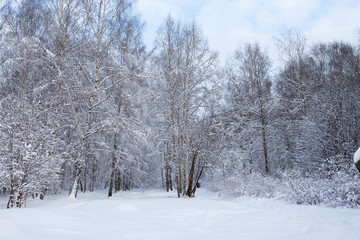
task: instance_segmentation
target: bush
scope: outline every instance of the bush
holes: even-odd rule
[[[348,172],[343,170],[333,175],[329,178],[311,177],[305,176],[301,173],[296,171],[284,173],[282,180],[284,188],[280,188],[282,198],[288,201],[299,204],[321,205],[325,205],[333,207],[343,206],[352,208],[360,206],[360,177],[352,171]]]
[[[276,196],[278,185],[279,187],[279,182],[277,179],[256,173],[247,175],[243,175],[240,177],[236,176],[228,178],[223,181],[223,185],[222,190],[226,195],[237,196],[244,196],[259,197],[272,198]]]
[[[331,175],[324,175],[324,172],[320,171],[316,174],[307,175],[299,171],[289,171],[285,172],[278,178],[266,176],[256,173],[245,175],[236,175],[222,180],[220,187],[217,180],[213,185],[218,187],[211,189],[227,195],[235,197],[242,196],[269,198],[277,198],[291,203],[313,205],[324,205],[332,207],[338,207],[340,206],[353,208],[360,207],[360,175],[352,168],[350,172],[344,168],[336,172],[332,172]]]

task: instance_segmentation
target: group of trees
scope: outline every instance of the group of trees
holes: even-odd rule
[[[271,185],[283,185],[285,180],[297,202],[338,204],[356,206],[360,204],[359,178],[351,159],[359,144],[360,121],[359,123],[360,101],[359,93],[360,89],[360,51],[348,43],[338,42],[323,44],[316,44],[310,47],[306,46],[306,40],[297,30],[291,30],[277,39],[278,49],[284,61],[284,66],[275,75],[270,75],[270,62],[268,56],[255,44],[248,44],[236,51],[227,64],[225,72],[228,84],[226,105],[221,113],[226,126],[225,132],[229,133],[225,161],[222,165],[222,172],[216,179],[222,179],[231,187],[242,186],[242,190],[235,190],[239,195],[251,191],[243,184],[250,181],[249,185],[254,188],[262,186],[266,193],[252,192],[251,194],[267,196],[271,191],[284,191]],[[262,173],[255,178],[254,173]],[[303,189],[306,181],[308,189]],[[312,189],[316,189],[314,193],[309,193]],[[314,194],[310,198],[303,196]],[[317,180],[322,182],[316,185]]]
[[[0,188],[9,196],[8,207],[21,207],[29,197],[44,197],[46,192],[56,193],[67,189],[75,199],[79,191],[84,192],[106,187],[109,196],[118,191],[141,187],[162,187],[169,191],[176,189],[178,196],[193,196],[201,178],[209,184],[228,183],[229,178],[244,182],[250,177],[280,179],[287,173],[296,171],[301,173],[295,176],[319,177],[331,180],[337,172],[344,171],[353,177],[352,153],[359,145],[360,123],[360,51],[347,43],[319,44],[309,47],[301,33],[290,31],[277,39],[278,49],[284,59],[284,66],[274,73],[269,56],[256,44],[248,44],[239,48],[227,61],[225,67],[220,67],[217,53],[209,49],[206,39],[195,21],[184,26],[169,16],[158,29],[153,50],[147,51],[142,40],[142,31],[144,24],[134,10],[134,2],[130,0],[23,0],[16,3],[10,1],[2,7],[0,27],[0,140]]]
[[[233,132],[231,137],[238,145],[233,147],[240,155],[239,159],[243,159],[245,166],[241,168],[251,173],[254,167],[267,174],[275,175],[280,171],[294,168],[309,172],[318,171],[321,166],[329,161],[337,161],[327,167],[339,168],[342,163],[350,167],[352,154],[359,144],[359,98],[358,94],[360,77],[359,68],[360,59],[358,50],[349,44],[336,42],[327,44],[317,44],[308,49],[305,39],[299,32],[291,30],[277,40],[279,51],[284,59],[285,65],[276,75],[270,75],[270,61],[266,53],[261,51],[257,44],[250,44],[236,51],[234,55],[227,64],[226,75],[228,79],[227,102],[224,113],[227,117],[228,127]]]
[[[159,30],[152,65],[154,85],[158,108],[161,125],[161,146],[164,153],[164,176],[167,189],[172,188],[172,179],[174,174],[178,196],[183,195],[191,196],[195,193],[197,184],[203,172],[210,160],[205,157],[210,139],[209,132],[212,124],[208,120],[209,102],[212,94],[218,86],[216,65],[217,54],[210,50],[198,26],[194,23],[184,26],[179,26],[170,16]]]
[[[29,195],[44,195],[47,190],[57,191],[68,188],[70,193],[76,198],[79,189],[84,192],[88,190],[92,191],[102,185],[111,186],[108,195],[112,195],[112,185],[116,191],[140,185],[146,165],[144,158],[146,154],[141,150],[146,148],[147,144],[143,137],[148,129],[141,127],[142,116],[148,110],[140,104],[146,100],[142,93],[146,83],[141,76],[145,67],[146,52],[141,39],[143,24],[133,10],[133,3],[129,1],[113,1],[109,0],[93,1],[66,0],[60,1],[46,1],[24,0],[17,4],[10,2],[3,7],[1,14],[2,25],[1,34],[1,136],[2,140],[1,155],[2,174],[1,183],[10,193],[8,207],[16,206],[20,207]]]

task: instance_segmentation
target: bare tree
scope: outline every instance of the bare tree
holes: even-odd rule
[[[281,83],[283,88],[285,88],[293,94],[294,99],[300,107],[302,114],[306,115],[307,103],[309,100],[309,95],[307,95],[307,87],[306,80],[305,63],[307,56],[307,50],[306,39],[301,32],[297,31],[296,29],[292,29],[285,32],[278,38],[276,38],[277,45],[282,58],[284,62],[288,64],[291,74],[283,75]]]
[[[0,87],[1,105],[0,124],[2,142],[6,142],[5,138],[9,138],[9,144],[4,145],[1,150],[3,166],[6,171],[5,177],[10,194],[8,207],[21,207],[29,196],[41,194],[43,198],[47,190],[56,188],[58,177],[58,168],[61,163],[59,152],[55,152],[54,147],[60,142],[55,133],[57,129],[58,121],[54,116],[55,110],[51,108],[52,98],[51,68],[48,68],[46,59],[50,55],[37,35],[42,23],[30,24],[39,20],[33,1],[23,1],[13,9],[9,8],[6,15],[14,11],[14,14],[9,16],[6,22],[2,45],[1,76],[3,80]]]
[[[262,152],[265,171],[266,173],[270,173],[269,163],[268,136],[269,113],[271,110],[271,93],[270,88],[271,84],[269,75],[270,71],[270,62],[268,57],[265,53],[261,51],[258,44],[250,45],[248,44],[242,49],[237,50],[229,63],[228,75],[233,93],[237,103],[239,110],[238,114],[245,116],[245,120],[250,124],[255,120],[259,127],[261,132]],[[251,141],[256,143],[256,135],[255,135]],[[252,157],[250,157],[250,165],[252,165]],[[255,124],[253,127],[258,128]]]
[[[206,101],[216,86],[216,83],[212,82],[216,76],[216,64],[217,54],[209,50],[207,43],[203,38],[199,28],[195,23],[182,27],[169,16],[163,26],[159,30],[156,44],[157,48],[155,63],[159,70],[158,74],[160,106],[162,110],[162,115],[168,128],[167,136],[169,154],[175,167],[175,178],[178,196],[187,194],[186,186],[187,186],[189,166],[191,171],[193,171],[192,165],[197,158],[197,152],[193,147],[194,140],[192,134],[195,131],[198,114],[206,105]]]

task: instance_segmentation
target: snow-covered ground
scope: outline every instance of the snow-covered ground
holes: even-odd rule
[[[283,239],[290,240],[309,240],[313,239],[340,240],[360,239],[360,209],[351,209],[339,208],[335,209],[315,206],[306,206],[292,205],[274,200],[245,198],[233,199],[224,199],[201,189],[195,199],[182,198],[177,200],[175,193],[166,193],[159,191],[137,191],[116,193],[112,198],[106,198],[106,192],[79,194],[78,199],[71,199],[65,196],[49,197],[43,201],[37,200],[29,202],[26,208],[20,209],[4,209],[6,199],[0,197],[0,239],[5,240],[33,240],[70,240],[129,239],[182,240],[201,239],[208,240],[212,239],[221,240],[234,239],[238,240],[269,239],[279,240]]]

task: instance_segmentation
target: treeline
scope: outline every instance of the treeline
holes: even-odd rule
[[[153,50],[146,49],[142,39],[144,23],[134,9],[134,2],[130,0],[22,0],[15,4],[12,0],[1,9],[0,57],[0,188],[9,198],[7,207],[21,207],[30,198],[44,198],[45,194],[66,191],[76,198],[79,191],[84,192],[107,188],[109,196],[118,191],[136,188],[160,188],[177,191],[178,196],[194,196],[198,185],[233,194],[243,194],[261,196],[273,196],[279,193],[299,203],[345,205],[356,206],[360,204],[359,178],[351,161],[352,155],[359,145],[360,127],[360,51],[350,44],[338,42],[308,46],[304,37],[296,31],[290,31],[278,38],[276,47],[283,56],[284,66],[274,73],[269,55],[256,44],[247,44],[235,51],[223,67],[219,63],[218,54],[210,49],[200,27],[195,22],[183,25],[169,16],[158,29]]]

